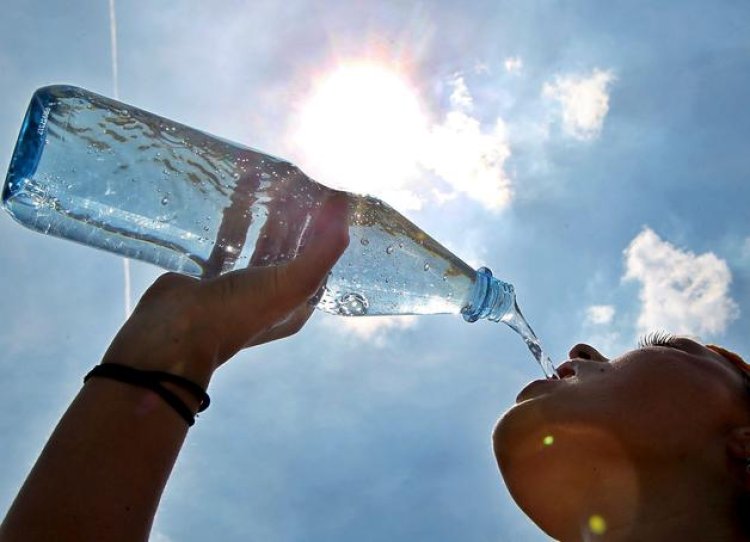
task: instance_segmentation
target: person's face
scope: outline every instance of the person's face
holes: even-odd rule
[[[500,469],[511,494],[522,509],[546,532],[561,539],[578,538],[587,521],[594,517],[615,513],[633,518],[645,499],[645,480],[654,480],[681,465],[704,469],[704,463],[721,462],[726,455],[724,434],[734,427],[748,423],[748,406],[743,400],[744,384],[741,374],[720,355],[692,340],[677,337],[667,346],[651,346],[631,351],[610,361],[588,345],[578,345],[570,351],[570,360],[559,367],[560,380],[535,381],[520,393],[515,404],[498,422],[493,435],[494,448]]]

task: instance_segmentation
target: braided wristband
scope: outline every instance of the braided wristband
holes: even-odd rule
[[[112,363],[106,363],[95,366],[84,378],[84,384],[92,377],[100,377],[107,378],[149,389],[157,394],[183,418],[190,427],[194,424],[195,418],[190,409],[177,395],[163,386],[162,382],[168,382],[177,385],[195,397],[200,403],[198,412],[206,411],[210,403],[210,397],[201,386],[183,377],[162,371],[154,371],[140,370],[124,365]]]

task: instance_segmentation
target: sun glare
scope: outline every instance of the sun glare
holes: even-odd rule
[[[419,147],[426,133],[426,124],[416,93],[399,74],[377,64],[362,63],[342,66],[319,81],[301,112],[295,142],[304,155],[304,169],[322,183],[346,190],[384,195],[402,188],[406,182],[416,174]]]

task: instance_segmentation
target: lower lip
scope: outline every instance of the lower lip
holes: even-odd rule
[[[563,379],[539,379],[531,382],[521,390],[516,399],[516,403],[518,403],[542,394],[551,389],[552,386],[559,386]]]

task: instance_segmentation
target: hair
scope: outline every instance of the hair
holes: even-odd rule
[[[746,376],[750,378],[750,365],[739,355],[720,346],[711,344],[707,344],[706,347],[717,353],[726,359]]]

